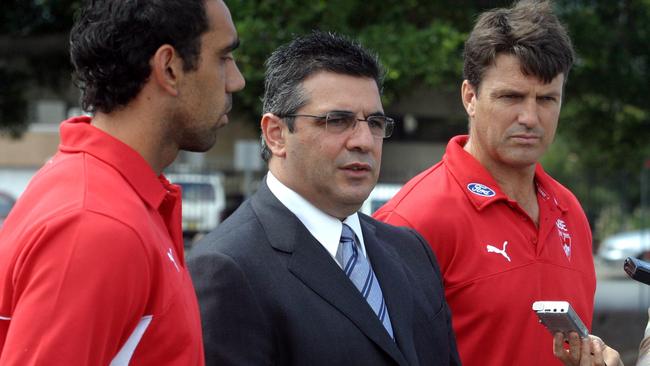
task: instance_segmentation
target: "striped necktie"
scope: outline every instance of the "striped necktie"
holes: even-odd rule
[[[338,250],[336,256],[337,261],[340,263],[345,273],[350,279],[370,306],[381,322],[390,336],[393,337],[393,331],[387,307],[385,303],[379,283],[368,261],[358,246],[356,236],[352,230],[348,225],[343,224],[342,232]]]

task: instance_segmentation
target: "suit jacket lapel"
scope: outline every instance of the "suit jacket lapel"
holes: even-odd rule
[[[409,352],[414,346],[412,328],[412,322],[413,294],[406,284],[409,284],[403,265],[397,256],[388,245],[378,238],[375,232],[375,226],[368,222],[366,218],[360,217],[365,246],[373,269],[381,286],[383,296],[388,308],[395,339],[402,353],[408,360],[410,364],[417,364],[418,360],[414,352]]]
[[[385,351],[401,365],[407,365],[406,360],[386,331],[372,310],[356,288],[343,272],[332,257],[291,212],[279,202],[263,182],[252,200],[252,206],[264,229],[271,246],[278,250],[292,254],[288,264],[288,270],[313,291],[342,313],[362,331],[369,338]]]

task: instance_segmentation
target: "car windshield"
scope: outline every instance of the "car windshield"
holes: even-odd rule
[[[182,199],[185,201],[190,201],[194,202],[199,201],[210,201],[215,200],[215,195],[214,188],[210,184],[206,183],[195,183],[181,182],[176,184],[180,185],[182,189]]]

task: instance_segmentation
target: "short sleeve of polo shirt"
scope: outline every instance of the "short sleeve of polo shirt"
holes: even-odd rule
[[[32,230],[22,236],[21,249],[12,260],[9,271],[0,275],[12,278],[0,278],[1,283],[13,283],[13,294],[3,293],[0,303],[3,314],[10,307],[10,316],[5,340],[0,338],[0,365],[109,365],[141,319],[132,315],[145,313],[151,275],[146,253],[139,237],[130,227],[111,217],[87,211],[64,214],[43,224],[32,226]]]

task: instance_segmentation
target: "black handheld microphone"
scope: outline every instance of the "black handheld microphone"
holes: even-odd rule
[[[624,263],[624,269],[628,276],[635,280],[650,286],[650,263],[633,257],[628,257]]]

